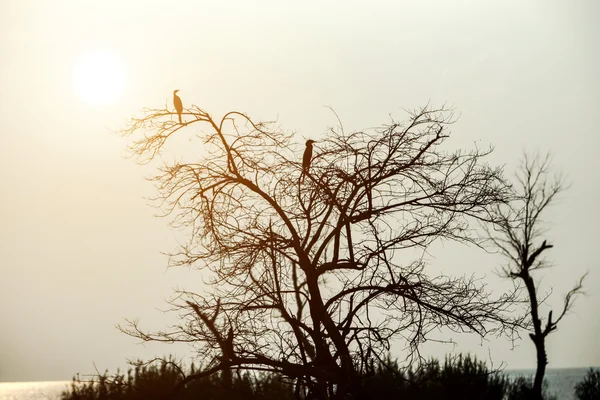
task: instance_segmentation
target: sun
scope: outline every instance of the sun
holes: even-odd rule
[[[74,87],[79,97],[91,105],[105,105],[113,103],[123,92],[125,81],[125,75],[123,66],[119,59],[113,53],[106,51],[95,51],[83,54],[75,64],[73,78]]]

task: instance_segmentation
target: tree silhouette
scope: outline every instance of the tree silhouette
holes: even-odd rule
[[[503,270],[504,276],[521,281],[525,286],[529,302],[530,324],[533,330],[529,335],[535,346],[537,366],[532,389],[535,400],[543,399],[542,391],[545,372],[548,361],[545,345],[545,339],[552,332],[556,330],[559,323],[572,306],[574,298],[582,292],[583,281],[586,275],[582,276],[571,290],[566,294],[562,309],[558,315],[554,317],[551,309],[544,323],[539,311],[546,298],[540,298],[532,273],[548,266],[541,256],[547,250],[554,247],[542,238],[545,232],[542,218],[542,214],[555,199],[557,195],[565,189],[564,181],[561,176],[550,176],[550,160],[548,156],[542,159],[538,156],[530,157],[526,155],[516,175],[517,182],[513,188],[512,201],[506,204],[498,205],[494,212],[495,225],[488,225],[488,236],[509,262]]]
[[[491,150],[445,152],[442,147],[454,118],[451,110],[426,107],[409,113],[407,123],[392,122],[378,129],[345,133],[342,128],[328,128],[311,157],[310,173],[301,185],[303,149],[293,141],[293,136],[234,110],[217,119],[195,105],[185,111],[193,118],[183,126],[171,120],[169,109],[148,109],[122,132],[132,139],[130,151],[141,163],[150,162],[165,150],[167,141],[182,130],[200,126],[203,143],[193,159],[163,164],[153,178],[158,190],[157,203],[176,227],[188,229],[189,241],[170,255],[170,266],[188,266],[200,269],[205,285],[201,292],[179,289],[170,303],[181,318],[179,325],[160,332],[148,333],[134,320],[121,330],[142,340],[191,343],[206,359],[203,369],[186,377],[179,386],[216,372],[239,369],[270,371],[286,376],[296,384],[296,396],[342,397],[356,387],[358,376],[366,371],[369,359],[385,360],[393,340],[406,347],[408,356],[418,356],[420,343],[436,339],[437,328],[444,327],[459,332],[475,332],[482,336],[510,332],[520,323],[511,316],[514,293],[493,298],[481,282],[468,277],[428,276],[422,254],[433,241],[442,239],[479,244],[469,227],[474,220],[491,222],[492,208],[506,200],[508,191],[499,168],[491,168],[482,160]]]

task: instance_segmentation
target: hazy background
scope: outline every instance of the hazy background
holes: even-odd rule
[[[71,379],[72,374],[92,372],[124,365],[125,359],[175,353],[186,360],[193,354],[184,347],[142,345],[114,329],[127,317],[139,317],[146,328],[164,327],[172,317],[159,312],[175,286],[198,290],[201,280],[198,271],[166,270],[166,259],[160,252],[174,249],[177,236],[144,200],[155,191],[143,178],[154,172],[121,157],[127,141],[112,133],[143,107],[162,107],[176,88],[187,106],[192,102],[217,116],[233,108],[259,119],[276,119],[283,128],[297,131],[298,141],[317,137],[337,121],[325,105],[334,107],[348,130],[367,128],[406,117],[402,109],[449,103],[462,115],[447,148],[493,144],[496,149],[490,160],[513,170],[524,149],[553,152],[555,167],[565,172],[573,184],[546,216],[553,224],[547,238],[556,245],[548,254],[557,267],[544,273],[543,288],[554,287],[554,306],[582,273],[588,270],[587,293],[549,339],[550,368],[600,365],[600,271],[598,267],[600,228],[599,147],[600,81],[600,3],[596,1],[301,1],[103,1],[61,0],[45,1],[3,0],[0,9],[0,381]],[[92,50],[111,50],[126,66],[126,92],[116,103],[101,107],[86,105],[73,90],[73,66],[83,52]],[[449,351],[470,351],[512,368],[534,367],[534,351],[527,337],[514,351],[506,340],[457,338],[461,347],[430,347],[431,355],[440,356]],[[485,273],[493,289],[499,280],[493,273],[502,259],[462,248],[436,246],[429,261],[438,268]]]

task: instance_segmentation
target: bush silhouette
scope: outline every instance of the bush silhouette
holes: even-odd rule
[[[533,391],[534,379],[532,376],[527,377],[523,376],[519,376],[513,380],[510,380],[506,391],[506,400],[533,400],[537,399],[535,392]],[[545,400],[557,400],[556,396],[553,395],[548,392],[548,384],[547,380],[544,380],[542,386],[542,398]]]
[[[471,399],[502,400],[509,384],[508,378],[497,372],[491,372],[484,363],[469,355],[461,355],[453,357],[447,356],[442,366],[438,360],[430,360],[418,369],[409,368],[404,372],[398,367],[397,362],[387,361],[378,365],[372,376],[364,378],[358,398],[365,399],[387,399],[396,398],[425,400],[434,399]]]
[[[531,378],[522,377],[512,380],[502,373],[490,370],[485,363],[469,355],[446,356],[443,363],[433,358],[419,366],[400,367],[398,362],[389,358],[380,363],[371,362],[368,371],[362,376],[356,392],[352,394],[352,400],[389,399],[423,400],[446,399],[494,400],[530,400]],[[221,373],[192,381],[172,397],[175,385],[183,379],[183,367],[170,358],[151,364],[138,366],[124,374],[118,373],[112,377],[106,372],[90,381],[81,381],[74,378],[69,391],[63,392],[61,400],[141,400],[164,399],[189,400],[193,399],[214,400],[235,400],[240,399],[259,400],[296,400],[294,383],[280,375],[269,373],[256,373],[232,371],[231,386]],[[595,371],[596,376],[590,373],[584,382],[580,383],[582,393],[593,393],[586,388],[594,386],[588,383],[595,379],[596,389],[600,378]],[[192,364],[185,373],[192,374],[199,368]],[[578,397],[585,400],[592,399],[593,397]],[[545,399],[551,398],[544,394]]]
[[[596,369],[590,368],[583,380],[576,384],[574,392],[576,399],[581,400],[596,400],[600,399],[600,370]]]
[[[234,373],[231,386],[226,384],[222,374],[217,374],[192,381],[182,390],[174,394],[174,389],[177,383],[183,379],[183,368],[171,357],[165,360],[145,365],[140,365],[128,370],[126,375],[119,372],[112,376],[107,371],[103,374],[95,376],[92,380],[86,381],[74,378],[69,391],[62,392],[61,400],[142,400],[166,399],[183,400],[193,399],[216,400],[259,399],[263,400],[294,399],[293,387],[289,382],[285,382],[279,375],[273,374],[252,375],[248,373]],[[191,375],[198,369],[193,363],[186,372]]]

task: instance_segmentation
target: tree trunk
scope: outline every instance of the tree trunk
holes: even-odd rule
[[[523,277],[529,295],[534,332],[529,335],[535,346],[536,350],[536,360],[537,358],[536,372],[532,389],[533,400],[543,400],[542,391],[542,385],[545,373],[547,362],[547,357],[545,349],[545,336],[542,330],[542,326],[540,318],[536,293],[534,282],[526,269],[526,273]]]
[[[536,349],[537,363],[536,373],[535,375],[533,387],[533,398],[536,400],[543,400],[542,391],[542,386],[546,368],[548,362],[546,353],[545,348],[545,341],[543,337],[532,339],[534,341]]]

